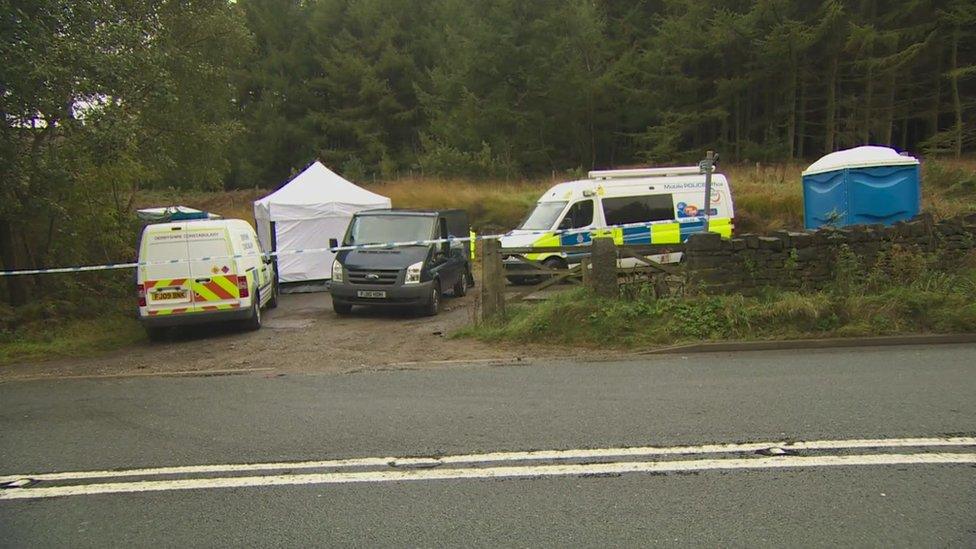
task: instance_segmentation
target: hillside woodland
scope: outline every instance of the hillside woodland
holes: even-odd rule
[[[830,151],[864,143],[887,144],[925,156],[963,156],[976,148],[976,4],[968,0],[541,0],[529,2],[513,0],[0,0],[0,269],[131,260],[138,227],[132,212],[140,193],[274,188],[316,157],[357,182],[452,178],[473,186],[574,173],[593,167],[678,163],[699,159],[705,149],[719,150],[725,163],[799,163]],[[101,295],[131,292],[131,272],[9,279],[0,281],[0,297],[10,305],[22,306],[38,296],[81,295],[95,303]]]

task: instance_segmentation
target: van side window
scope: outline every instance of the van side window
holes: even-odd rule
[[[675,219],[673,200],[672,194],[662,194],[658,195],[651,195],[602,199],[606,222],[607,226]]]
[[[575,203],[568,211],[560,224],[560,229],[571,229],[587,227],[592,224],[593,220],[594,207],[592,200],[586,200]]]

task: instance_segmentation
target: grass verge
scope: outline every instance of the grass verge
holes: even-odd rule
[[[969,266],[952,271],[932,269],[932,260],[906,258],[894,265],[890,263],[850,280],[839,280],[835,287],[821,291],[799,292],[770,289],[758,296],[727,295],[719,296],[691,295],[657,299],[653,297],[653,289],[639,284],[625,286],[622,299],[600,299],[585,289],[569,290],[537,305],[524,305],[513,308],[505,320],[468,327],[456,335],[488,341],[541,342],[590,347],[639,348],[705,341],[790,339],[940,333],[976,332],[976,268]]]
[[[0,365],[36,360],[71,357],[88,357],[144,341],[146,336],[139,322],[134,318],[131,307],[124,309],[121,305],[108,307],[95,317],[71,318],[58,313],[50,314],[51,306],[47,306],[47,314],[40,315],[19,313],[19,318],[7,320],[11,329],[0,331]],[[41,309],[36,307],[31,313]]]

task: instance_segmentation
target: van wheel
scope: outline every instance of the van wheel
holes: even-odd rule
[[[251,309],[251,315],[245,322],[245,328],[251,331],[255,331],[261,328],[262,320],[262,316],[260,304],[260,292],[255,292],[253,295]]]
[[[562,258],[558,257],[551,257],[546,259],[542,263],[543,267],[550,270],[564,270],[568,268],[567,264]],[[547,280],[555,275],[547,276],[540,277],[541,280]]]
[[[472,274],[470,268],[470,264],[466,269],[468,288],[472,288],[475,287],[475,280]]]
[[[469,275],[466,268],[459,276],[456,282],[453,287],[453,295],[456,297],[461,297],[465,296],[467,292],[467,288],[469,287],[468,281]]]
[[[543,261],[542,264],[545,268],[553,270],[563,270],[568,268],[567,264],[562,258],[558,257],[550,257]]]
[[[432,283],[430,295],[427,303],[423,308],[423,313],[428,316],[435,316],[440,312],[441,298],[441,289],[439,280],[435,279]]]
[[[146,326],[145,329],[148,339],[152,342],[160,342],[166,339],[169,332],[166,328],[162,327],[154,327]]]
[[[337,302],[333,301],[332,307],[334,311],[337,315],[346,315],[350,314],[352,310],[352,304]]]
[[[272,283],[271,292],[271,296],[268,302],[267,307],[269,309],[275,309],[278,305],[278,295],[279,293],[277,284]]]

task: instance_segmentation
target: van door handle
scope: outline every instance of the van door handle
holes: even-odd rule
[[[211,278],[199,278],[194,280],[197,283],[209,283],[211,280]]]

